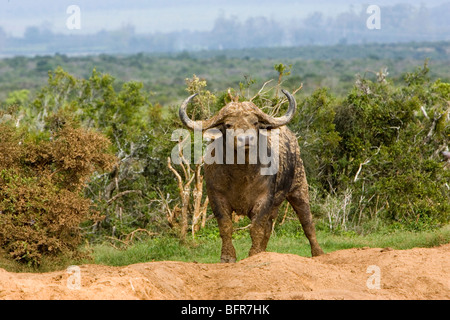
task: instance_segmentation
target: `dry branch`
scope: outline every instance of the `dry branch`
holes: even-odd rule
[[[113,202],[120,197],[127,194],[132,193],[136,193],[140,195],[142,195],[142,191],[140,190],[128,190],[121,192],[117,194],[113,197],[107,201],[107,204],[109,204]]]
[[[124,240],[115,237],[107,236],[106,238],[122,243],[126,247],[128,247],[132,241],[135,235],[135,233],[139,232],[143,232],[148,233],[146,234],[150,236],[154,235],[158,235],[158,233],[151,232],[148,230],[140,228],[139,228],[135,230],[126,235]],[[116,247],[112,242],[111,245],[112,246],[116,249],[119,249],[120,251],[120,248]]]
[[[266,85],[272,81],[274,80],[272,79],[267,81],[266,81],[256,95],[252,97],[249,101],[251,102],[254,99],[261,94]],[[271,90],[270,88],[268,91]]]
[[[204,227],[206,222],[206,212],[209,199],[207,197],[202,205],[203,189],[203,177],[201,174],[201,168],[202,164],[197,164],[193,171],[188,163],[182,161],[180,165],[185,175],[185,181],[182,177],[173,167],[169,156],[168,160],[168,167],[174,174],[176,178],[181,201],[181,225],[180,234],[182,239],[185,239],[188,227],[188,215],[190,210],[191,192],[192,194],[193,201],[192,220],[192,224],[191,228],[193,237],[195,236],[195,232],[199,230],[200,227]],[[169,209],[168,205],[166,205],[169,213],[168,218],[170,224],[174,225],[175,219],[174,212]],[[191,190],[191,185],[194,180],[196,181],[193,188],[192,193]],[[201,225],[199,223],[201,218]]]

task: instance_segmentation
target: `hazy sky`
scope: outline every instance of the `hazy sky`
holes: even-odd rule
[[[174,31],[183,29],[192,30],[211,30],[215,19],[221,15],[228,17],[235,16],[242,21],[251,16],[265,16],[280,21],[289,21],[296,18],[303,18],[316,10],[330,16],[349,10],[354,10],[358,12],[370,4],[376,4],[380,6],[398,3],[406,3],[420,6],[423,2],[428,8],[450,0],[413,1],[385,0],[366,0],[362,1],[340,0],[313,1],[309,0],[166,0],[43,0],[0,0],[1,5],[0,14],[0,26],[8,35],[21,36],[28,26],[44,26],[56,33],[94,33],[103,29],[108,30],[116,29],[128,24],[134,25],[136,33],[163,32]],[[70,15],[65,12],[70,5],[78,5],[80,9],[81,30],[67,30],[66,21]]]

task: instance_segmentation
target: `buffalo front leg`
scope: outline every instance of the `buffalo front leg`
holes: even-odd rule
[[[219,230],[220,235],[222,240],[221,261],[223,263],[232,263],[236,262],[236,252],[234,247],[232,243],[232,237],[233,227],[232,220],[230,216],[222,216],[221,218],[217,218]]]
[[[288,195],[287,199],[294,209],[299,219],[305,234],[310,243],[312,256],[318,256],[324,254],[324,253],[317,241],[316,237],[315,228],[312,218],[312,215],[310,209],[307,189],[303,188],[298,188]]]
[[[267,246],[272,230],[273,220],[278,212],[278,206],[270,211],[266,212],[261,212],[257,215],[253,216],[251,226],[250,233],[252,241],[252,246],[249,252],[249,256],[262,252],[266,251]]]
[[[236,252],[232,242],[233,225],[232,220],[232,209],[220,202],[211,201],[211,206],[216,219],[218,223],[219,232],[222,240],[221,261],[223,263],[232,263],[236,262]]]

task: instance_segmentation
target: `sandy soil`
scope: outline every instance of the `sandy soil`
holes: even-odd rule
[[[336,251],[313,259],[290,254],[262,253],[240,261],[234,264],[207,264],[166,261],[143,263],[121,267],[113,267],[97,265],[81,265],[76,272],[60,271],[42,274],[10,273],[0,268],[0,299],[446,299],[450,299],[450,244],[432,248],[416,248],[408,250],[398,250],[375,248],[352,249]]]

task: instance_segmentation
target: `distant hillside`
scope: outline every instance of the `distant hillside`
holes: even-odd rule
[[[365,7],[359,13],[352,9],[332,17],[326,16],[320,12],[315,12],[304,18],[292,18],[282,21],[262,16],[252,17],[242,20],[234,16],[219,15],[210,30],[194,31],[188,29],[170,32],[138,33],[132,21],[115,31],[101,31],[94,34],[87,34],[74,32],[70,34],[54,33],[46,26],[28,26],[23,37],[12,37],[0,28],[0,56],[59,54],[75,55],[124,53],[129,54],[142,52],[149,53],[161,53],[258,48],[280,48],[280,52],[284,52],[282,48],[317,45],[342,45],[365,44],[370,48],[373,43],[400,43],[430,41],[434,42],[450,41],[450,2],[430,7],[425,5],[398,4],[390,6],[380,6],[380,29],[369,29],[366,24],[370,16]],[[370,52],[376,56],[381,54]],[[339,50],[339,46],[333,49]]]

